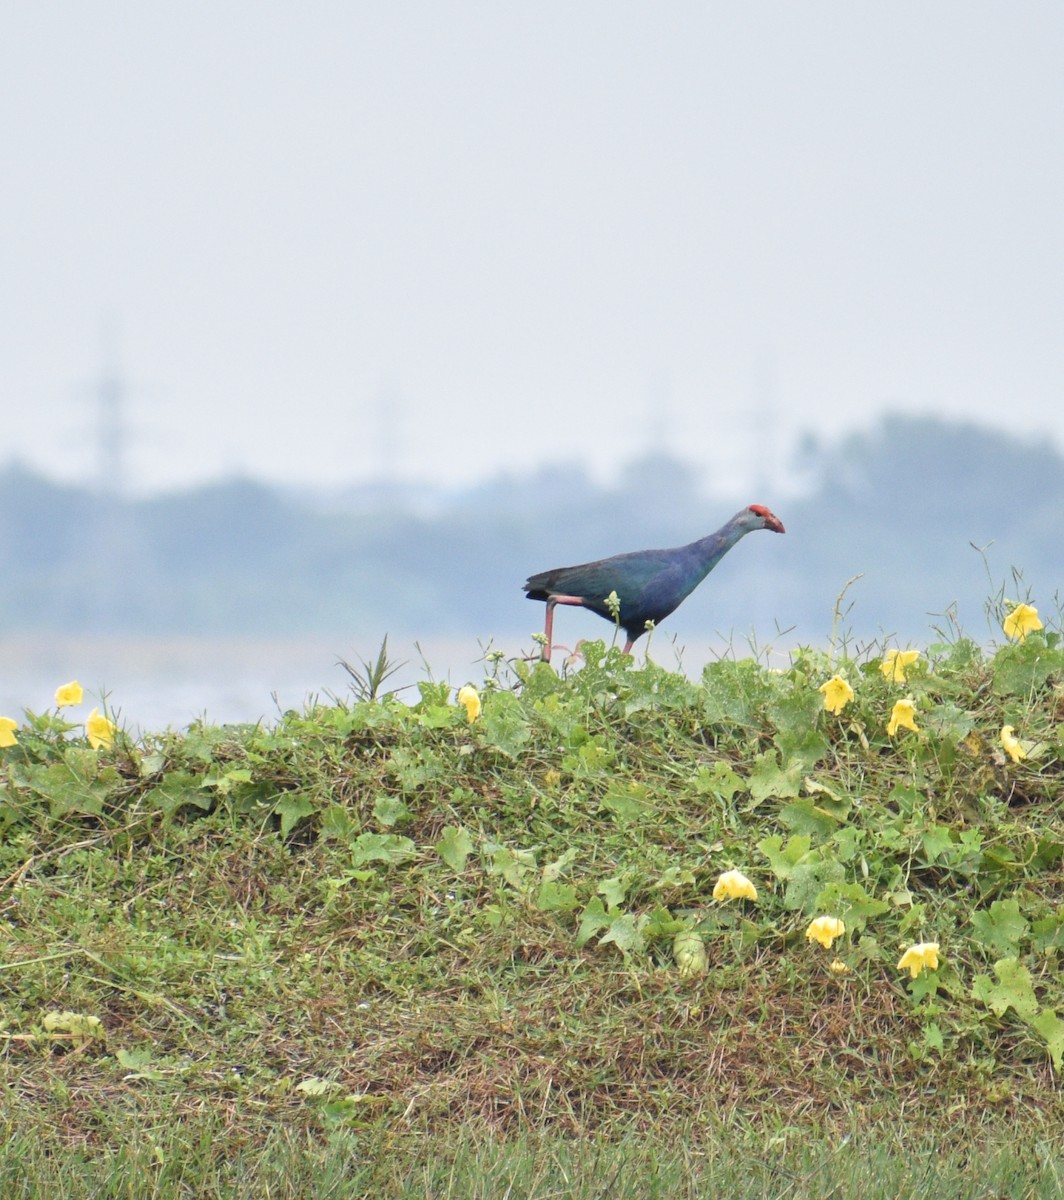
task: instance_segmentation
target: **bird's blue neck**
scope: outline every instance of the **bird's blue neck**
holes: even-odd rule
[[[697,572],[696,582],[701,582],[723,556],[749,531],[733,519],[716,532],[694,542],[687,547],[693,569]]]

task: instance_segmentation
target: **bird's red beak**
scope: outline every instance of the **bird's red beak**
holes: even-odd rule
[[[785,533],[785,529],[781,521],[766,506],[755,504],[749,506],[751,510],[762,518],[764,522],[764,528],[781,534]]]

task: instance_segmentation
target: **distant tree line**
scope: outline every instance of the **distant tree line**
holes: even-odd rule
[[[509,634],[538,628],[543,610],[526,602],[519,587],[529,572],[640,547],[681,544],[711,531],[747,502],[768,503],[781,515],[789,531],[783,539],[750,538],[667,624],[681,637],[756,631],[761,642],[772,640],[777,626],[795,630],[790,639],[820,642],[830,629],[835,597],[848,579],[859,574],[846,624],[864,638],[887,634],[918,639],[952,606],[972,636],[985,637],[984,602],[1000,589],[1011,596],[1028,586],[1051,618],[1064,573],[1060,520],[1064,507],[1064,460],[1052,449],[967,424],[899,416],[835,444],[809,440],[804,450],[811,491],[787,503],[771,495],[707,496],[700,491],[694,466],[659,454],[629,464],[612,486],[597,486],[580,467],[548,468],[526,476],[502,476],[464,493],[435,495],[431,506],[409,503],[393,488],[322,503],[243,478],[147,499],[124,501],[49,481],[14,463],[0,471],[0,509],[5,515],[0,545],[0,610],[5,630],[292,635],[342,631],[357,635]]]

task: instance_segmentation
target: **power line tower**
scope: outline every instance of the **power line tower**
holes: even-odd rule
[[[106,323],[103,330],[102,347],[102,367],[95,381],[87,387],[92,408],[90,440],[94,450],[92,516],[83,545],[85,560],[82,567],[83,612],[96,632],[121,629],[130,601],[130,580],[135,578],[137,532],[133,512],[127,501],[127,456],[130,433],[127,408],[130,391],[120,367],[115,334],[111,323]]]

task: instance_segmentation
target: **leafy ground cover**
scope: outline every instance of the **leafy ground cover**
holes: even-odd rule
[[[416,700],[380,694],[384,660],[358,678],[360,697],[287,714],[271,727],[194,727],[132,741],[99,713],[75,724],[76,692],[56,696],[65,706],[0,725],[0,1036],[7,1195],[298,1195],[309,1170],[319,1195],[701,1195],[724,1186],[740,1195],[888,1194],[1060,1194],[1064,1039],[1064,826],[1061,821],[1064,652],[1059,635],[1015,619],[1007,642],[988,652],[959,634],[913,652],[800,650],[781,671],[750,658],[712,662],[697,682],[590,642],[570,670],[489,656],[489,677],[474,692],[425,680]]]

